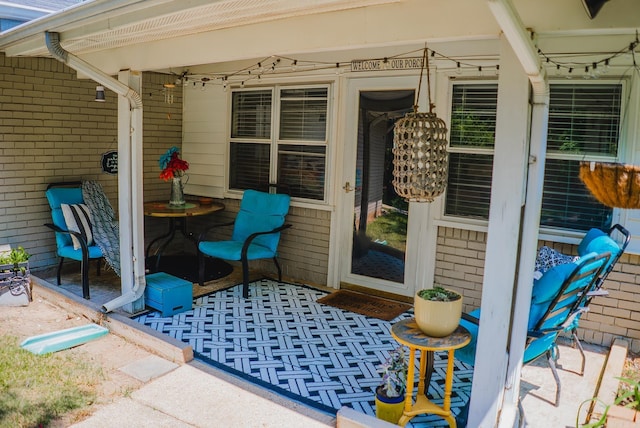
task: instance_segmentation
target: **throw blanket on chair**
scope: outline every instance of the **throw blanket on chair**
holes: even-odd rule
[[[82,185],[83,198],[91,213],[92,219],[92,230],[95,242],[100,248],[106,261],[118,276],[120,276],[120,258],[119,235],[119,225],[115,217],[114,211],[100,184],[93,181],[85,181]]]

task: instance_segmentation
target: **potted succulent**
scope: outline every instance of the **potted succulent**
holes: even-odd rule
[[[378,367],[378,372],[382,374],[382,382],[376,389],[375,399],[376,407],[376,417],[391,423],[397,424],[403,412],[406,389],[407,375],[408,366],[406,353],[403,345],[391,351],[385,362]]]
[[[418,291],[414,298],[414,313],[417,324],[421,331],[427,335],[435,337],[443,337],[449,335],[458,327],[462,312],[462,296],[456,292],[439,286],[436,286],[430,289],[423,289]]]

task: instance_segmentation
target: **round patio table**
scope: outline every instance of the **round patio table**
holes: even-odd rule
[[[154,244],[160,242],[155,252],[156,258],[156,271],[159,267],[160,261],[162,254],[167,246],[173,239],[177,230],[179,230],[183,236],[192,241],[197,247],[197,242],[192,233],[188,232],[187,220],[191,217],[208,215],[224,209],[224,205],[221,203],[201,204],[200,202],[188,200],[185,204],[177,206],[173,206],[164,201],[157,201],[144,203],[144,215],[150,217],[167,218],[169,222],[168,232],[152,240],[147,247],[146,256],[148,257]]]

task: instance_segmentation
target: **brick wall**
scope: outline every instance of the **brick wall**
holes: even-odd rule
[[[104,152],[117,149],[117,95],[106,90],[106,103],[94,102],[96,83],[90,80],[78,80],[74,71],[56,60],[41,58],[8,58],[0,53],[0,219],[0,242],[23,247],[32,254],[31,263],[32,269],[56,264],[54,234],[42,224],[50,222],[50,212],[44,193],[48,183],[63,181],[94,180],[101,184],[117,210],[117,176],[103,173],[101,169],[101,156]],[[144,180],[145,198],[168,197],[168,185],[157,178],[159,171],[157,160],[160,154],[172,145],[181,145],[181,91],[176,87],[176,102],[171,105],[165,104],[161,90],[167,76],[149,73],[143,75],[144,131]]]
[[[455,290],[464,295],[464,311],[469,311],[480,306],[486,243],[486,233],[450,228],[440,227],[438,231],[435,273],[434,283]]]
[[[640,352],[640,256],[624,254],[606,280],[604,287],[610,292],[609,297],[596,297],[589,306],[589,312],[581,318],[578,335],[583,341],[609,347],[616,337],[626,337],[630,342],[630,349],[634,352]],[[469,311],[480,307],[486,240],[486,233],[469,231],[441,226],[438,231],[438,242],[434,283],[455,289],[464,295],[464,310]],[[577,247],[573,245],[541,241],[538,246],[547,245],[565,254],[577,254]]]

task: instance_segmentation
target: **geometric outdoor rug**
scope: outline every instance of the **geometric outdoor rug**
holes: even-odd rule
[[[398,345],[389,333],[392,323],[412,316],[412,312],[405,312],[390,322],[361,315],[315,302],[328,293],[307,286],[284,283],[268,279],[250,282],[250,298],[243,299],[240,285],[197,298],[192,310],[169,317],[163,317],[156,311],[134,318],[139,322],[192,346],[196,358],[302,403],[333,414],[344,405],[375,417],[374,389],[381,381],[376,369]],[[456,416],[469,398],[473,369],[456,359],[451,403],[452,413]],[[442,405],[447,358],[447,353],[435,353],[434,370],[428,396],[438,405]],[[431,415],[420,415],[411,420],[409,427],[431,427],[448,426],[441,417]]]
[[[392,300],[344,289],[341,289],[319,299],[317,302],[360,314],[366,316],[373,317],[388,321],[392,320],[404,312],[408,311],[412,306],[408,304]]]

